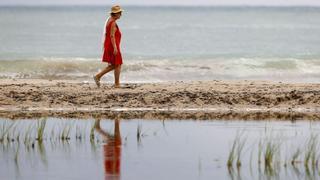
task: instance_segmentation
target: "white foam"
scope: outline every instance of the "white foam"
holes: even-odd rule
[[[320,62],[316,59],[273,58],[249,58],[211,59],[146,59],[142,60],[124,59],[121,78],[128,82],[152,82],[173,81],[204,80],[213,80],[217,79],[221,80],[240,79],[289,80],[308,81],[320,81]],[[82,58],[76,57],[74,58],[46,58],[30,60],[14,60],[0,61],[0,77],[5,78],[22,78],[79,79],[86,80],[91,79],[92,74],[96,73],[107,65],[103,63],[98,59],[90,58]],[[113,76],[107,75],[105,80],[112,81]]]

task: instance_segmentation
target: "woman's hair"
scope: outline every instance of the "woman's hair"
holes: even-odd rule
[[[119,13],[111,13],[109,14],[113,17],[122,12],[117,12]]]

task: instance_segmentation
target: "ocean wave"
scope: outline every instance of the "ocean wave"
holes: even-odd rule
[[[143,82],[148,82],[189,80],[240,79],[263,79],[267,80],[282,79],[299,79],[302,81],[320,81],[320,61],[316,59],[273,58],[255,58],[205,59],[198,59],[147,59],[141,60],[125,59],[122,69],[122,79],[126,81]],[[0,60],[0,78],[23,78],[58,79],[87,79],[105,67],[107,63],[101,63],[100,59],[88,58],[38,58],[40,59],[18,60]],[[112,80],[113,76],[107,76],[106,79]]]

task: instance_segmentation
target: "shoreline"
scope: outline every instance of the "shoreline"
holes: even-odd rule
[[[194,118],[199,119],[283,119],[293,120],[294,119],[303,119],[320,120],[320,84],[310,83],[288,83],[265,81],[204,81],[182,82],[146,83],[138,83],[122,84],[123,87],[119,89],[112,88],[112,84],[107,84],[103,83],[101,89],[97,88],[93,82],[87,82],[63,80],[23,79],[14,80],[8,79],[0,79],[0,117],[14,119],[16,118],[45,116],[64,117],[64,116],[77,118],[83,115],[87,116],[100,114],[106,118],[111,117],[115,114],[125,114],[124,119],[137,118],[144,118],[154,116],[154,118],[190,119]]]
[[[250,111],[241,109],[233,110],[218,110],[214,111],[192,110],[135,110],[102,110],[33,110],[6,110],[0,109],[0,118],[15,120],[16,119],[37,119],[50,117],[59,118],[82,119],[91,119],[97,117],[107,119],[113,119],[117,118],[124,119],[143,119],[154,120],[152,119],[161,120],[245,120],[243,121],[252,120],[283,120],[287,121],[310,120],[320,120],[320,115],[319,111],[283,111],[275,110],[277,111],[269,110],[254,110]]]

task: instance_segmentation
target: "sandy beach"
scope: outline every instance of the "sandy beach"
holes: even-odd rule
[[[80,118],[85,116],[89,116],[96,112],[101,115],[107,118],[111,118],[118,112],[122,112],[122,118],[140,118],[147,117],[189,119],[265,119],[297,119],[301,118],[312,119],[319,119],[320,97],[320,84],[291,84],[279,82],[259,81],[208,81],[186,82],[150,83],[142,84],[123,84],[121,89],[114,89],[111,84],[104,83],[101,88],[97,88],[93,82],[81,81],[73,81],[55,80],[55,81],[31,79],[16,80],[2,79],[0,82],[0,116],[9,118],[34,117],[46,115],[51,116],[74,117]]]

